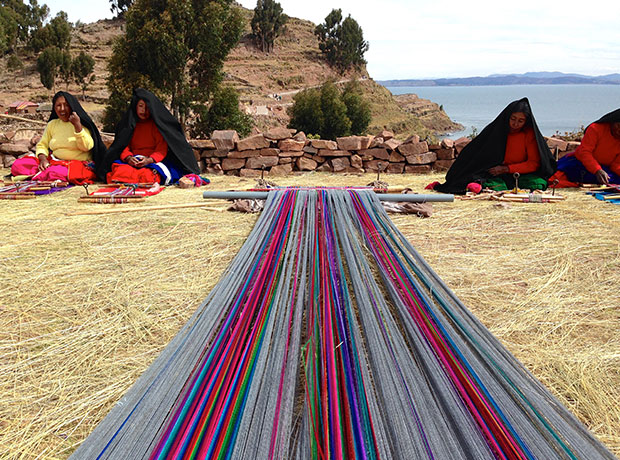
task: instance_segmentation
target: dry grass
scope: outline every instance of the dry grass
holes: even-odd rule
[[[66,459],[157,355],[210,291],[249,233],[257,216],[192,208],[95,216],[65,216],[66,212],[102,207],[76,203],[81,190],[76,188],[50,196],[21,202],[0,201],[4,241],[0,245],[0,379],[0,457],[6,459]],[[462,202],[437,204],[432,219],[395,215],[395,222],[444,280],[502,342],[616,454],[620,454],[620,230],[620,207],[597,201],[574,190],[565,202],[551,205],[517,204],[502,208],[491,202]],[[309,175],[276,180],[282,185],[365,185],[375,177]],[[149,199],[143,206],[202,201],[200,191],[171,189]],[[411,185],[417,190],[439,176],[385,176],[391,185]],[[210,189],[245,188],[254,185],[254,180],[214,177]],[[209,202],[209,206],[224,207],[225,203]]]

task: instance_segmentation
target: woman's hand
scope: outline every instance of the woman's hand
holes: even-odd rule
[[[508,174],[510,171],[508,166],[504,165],[499,165],[489,169],[488,171],[492,176],[496,176],[504,174]]]
[[[133,167],[138,167],[137,165],[140,161],[133,155],[126,158],[126,163]]]
[[[74,112],[72,112],[69,117],[69,123],[70,121],[73,125],[76,133],[78,133],[82,130],[82,126],[81,121],[78,115]]]
[[[598,183],[606,185],[610,184],[609,183],[609,176],[602,168],[595,173],[596,180],[597,178]]]
[[[44,155],[40,155],[38,156],[39,162],[38,167],[38,171],[42,171],[48,168],[50,165],[48,158]]]
[[[141,168],[146,167],[146,166],[155,162],[151,157],[144,157],[140,160],[138,160],[134,167],[139,168]]]

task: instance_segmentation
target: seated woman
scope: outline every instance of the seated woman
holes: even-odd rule
[[[558,187],[576,187],[583,183],[620,184],[620,108],[605,115],[587,127],[580,145],[574,152],[565,156],[558,161],[558,170],[549,181],[558,180]]]
[[[199,174],[199,169],[195,156],[185,137],[180,124],[155,95],[147,90],[136,88],[133,93],[129,108],[116,128],[115,140],[109,149],[98,173],[106,177],[108,183],[118,182],[125,183],[159,183],[165,185],[178,182],[181,177],[188,173]]]
[[[105,153],[105,146],[93,121],[83,109],[75,97],[66,92],[60,91],[53,96],[52,103],[53,109],[41,139],[37,144],[35,156],[27,156],[17,159],[11,167],[11,175],[16,176],[30,176],[35,180],[44,181],[63,180],[76,184],[91,183],[96,179],[95,172],[96,164],[102,160]]]
[[[463,149],[446,175],[446,183],[433,186],[435,190],[448,193],[464,193],[469,189],[479,190],[483,187],[499,190],[507,190],[515,187],[514,173],[519,173],[518,188],[534,190],[539,189],[544,190],[547,186],[547,178],[555,172],[556,163],[535,121],[527,97],[510,104]]]

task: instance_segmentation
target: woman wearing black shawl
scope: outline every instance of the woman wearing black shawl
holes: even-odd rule
[[[11,172],[14,176],[24,175],[40,181],[59,180],[67,181],[78,184],[91,183],[96,179],[95,174],[96,167],[103,159],[105,152],[105,146],[102,141],[97,127],[74,96],[64,91],[58,91],[52,99],[52,111],[41,139],[36,147],[36,157],[28,156],[20,158],[12,165]]]
[[[106,177],[108,182],[141,182],[150,177],[164,184],[176,183],[184,174],[199,174],[199,168],[192,149],[189,145],[178,121],[154,94],[142,88],[138,88],[133,91],[130,106],[117,126],[114,141],[110,147],[98,172],[99,177]]]
[[[514,173],[519,173],[519,188],[546,189],[547,184],[546,179],[552,175],[556,168],[556,163],[534,119],[528,99],[524,98],[512,102],[463,149],[446,175],[446,183],[435,185],[434,189],[441,192],[462,194],[466,192],[471,183],[475,183],[497,190],[504,190],[515,187]]]
[[[587,127],[580,145],[574,152],[560,159],[558,163],[558,170],[549,181],[558,180],[557,187],[576,187],[583,183],[620,184],[620,108],[605,115]]]

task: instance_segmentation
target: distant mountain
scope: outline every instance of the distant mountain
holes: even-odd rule
[[[554,85],[563,84],[620,84],[620,74],[616,73],[607,75],[597,76],[590,76],[578,74],[568,74],[560,72],[529,72],[521,74],[496,74],[483,77],[450,78],[430,79],[385,80],[377,82],[385,86],[399,87],[400,86],[488,86],[521,85],[546,84]]]

